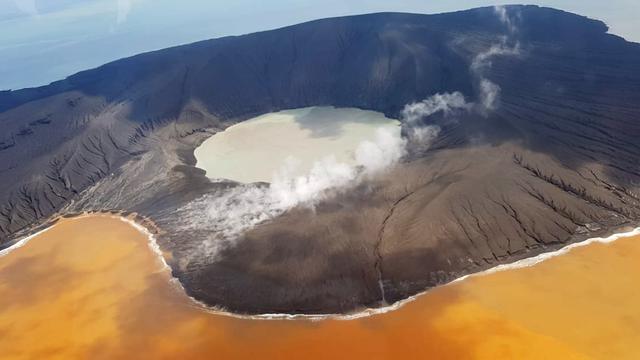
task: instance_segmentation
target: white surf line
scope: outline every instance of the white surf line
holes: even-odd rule
[[[611,243],[621,238],[630,237],[640,235],[640,226],[628,232],[614,234],[608,237],[604,238],[599,237],[595,238],[591,238],[580,242],[570,244],[555,251],[551,252],[543,253],[533,257],[527,258],[508,264],[499,265],[481,272],[472,274],[466,275],[454,280],[449,283],[454,283],[459,282],[471,277],[478,276],[482,276],[503,271],[530,267],[555,257],[567,254],[573,249],[590,245],[596,243],[602,243],[604,244]]]
[[[605,238],[600,237],[587,239],[581,242],[574,243],[552,252],[543,253],[533,257],[524,259],[508,264],[499,265],[481,272],[463,276],[448,283],[431,288],[390,305],[377,308],[369,308],[350,314],[300,314],[272,313],[252,315],[245,315],[229,312],[222,308],[210,306],[188,295],[185,288],[179,280],[173,276],[154,235],[144,226],[128,218],[112,214],[91,213],[85,214],[66,219],[74,220],[92,216],[104,216],[118,219],[132,226],[147,237],[149,248],[157,255],[163,266],[162,271],[169,271],[170,281],[176,288],[188,297],[195,307],[213,315],[225,316],[247,320],[309,320],[313,321],[328,320],[353,320],[366,317],[383,314],[400,309],[400,308],[426,294],[430,291],[443,286],[448,286],[472,277],[483,276],[502,271],[520,269],[530,267],[555,257],[569,253],[573,249],[596,243],[611,243],[619,239],[633,236],[640,235],[640,226],[628,232],[614,234]],[[10,247],[0,251],[0,257],[5,255],[22,246],[35,237],[53,228],[56,224],[49,227],[20,240]]]
[[[375,308],[368,308],[359,312],[351,314],[317,314],[313,315],[297,314],[284,314],[280,313],[252,315],[245,315],[235,314],[213,308],[197,300],[189,297],[194,301],[212,314],[229,316],[244,319],[267,320],[312,320],[316,321],[323,320],[352,320],[386,313],[397,310],[407,304],[416,300],[430,291],[442,286],[448,286],[471,277],[479,276],[483,276],[502,271],[520,269],[530,267],[552,258],[566,254],[575,248],[587,246],[594,243],[611,243],[621,238],[625,238],[640,235],[640,226],[628,232],[614,234],[605,238],[600,237],[587,239],[581,242],[573,243],[553,252],[543,253],[533,257],[524,259],[508,264],[499,265],[481,272],[476,273],[463,276],[452,281],[446,284],[434,287],[385,307]]]
[[[17,249],[22,247],[28,243],[32,239],[50,230],[56,226],[60,220],[74,220],[90,216],[96,214],[92,214],[84,213],[77,216],[65,218],[58,216],[54,216],[50,218],[58,220],[45,228],[33,234],[27,236],[19,240],[9,247],[2,250],[0,250],[0,257],[5,256]]]
[[[27,244],[32,239],[50,230],[58,224],[58,221],[65,219],[68,220],[73,220],[93,215],[94,214],[84,214],[84,213],[77,216],[66,218],[59,216],[53,216],[49,218],[51,219],[58,220],[53,223],[45,228],[33,234],[27,236],[19,240],[15,243],[9,247],[2,250],[0,250],[0,257],[3,257]]]
[[[109,217],[116,218],[132,226],[147,237],[148,241],[148,245],[151,250],[157,255],[162,264],[163,270],[168,270],[171,275],[171,268],[167,263],[160,247],[157,242],[155,236],[144,226],[128,218],[121,216],[115,216],[113,215]],[[173,276],[170,277],[173,279]]]
[[[15,250],[22,247],[28,243],[29,241],[45,232],[49,230],[56,224],[52,224],[52,225],[35,233],[21,239],[17,241],[12,245],[2,250],[0,250],[0,258],[9,254]]]
[[[375,308],[368,308],[352,314],[302,314],[272,313],[252,315],[246,315],[230,312],[220,307],[213,307],[190,296],[180,281],[172,275],[171,268],[167,263],[154,235],[144,226],[131,219],[118,215],[93,213],[95,214],[84,214],[71,219],[78,219],[89,216],[105,216],[118,219],[132,226],[146,236],[149,242],[149,247],[158,257],[163,265],[163,271],[169,271],[170,283],[179,291],[186,295],[197,309],[204,311],[213,315],[224,316],[246,320],[307,320],[316,321],[332,319],[335,320],[351,320],[384,313],[398,309],[405,304],[414,300],[425,292],[407,298],[385,307]]]
[[[130,219],[118,217],[122,220],[133,225],[137,229],[147,235],[150,242],[150,246],[157,255],[161,258],[164,265],[170,272],[171,282],[190,299],[197,308],[211,314],[249,320],[309,320],[313,321],[328,320],[352,320],[386,313],[397,310],[436,288],[453,284],[474,276],[483,276],[502,271],[525,268],[533,266],[551,258],[569,253],[572,249],[589,245],[593,243],[610,243],[620,238],[640,235],[640,226],[628,232],[614,234],[605,238],[592,238],[568,245],[556,251],[545,253],[508,264],[499,265],[481,272],[463,276],[443,285],[431,288],[390,305],[377,308],[369,308],[350,314],[339,314],[335,313],[323,314],[301,314],[271,313],[252,315],[245,315],[229,312],[222,308],[210,306],[188,295],[182,283],[176,278],[171,275],[171,269],[167,264],[158,245],[154,235],[143,226]]]

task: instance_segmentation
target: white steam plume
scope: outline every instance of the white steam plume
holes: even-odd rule
[[[505,25],[511,35],[518,31],[518,27],[516,26],[515,22],[508,12],[507,8],[504,6],[497,5],[499,6],[494,6],[494,10],[495,14],[499,17],[500,21]],[[519,13],[515,15],[519,18]]]
[[[497,56],[512,56],[520,53],[518,44],[509,47],[506,36],[501,43],[493,46],[473,58],[469,71],[477,78],[479,102],[468,102],[461,92],[436,94],[422,101],[406,105],[402,112],[403,127],[407,136],[407,141],[383,129],[379,129],[374,140],[362,142],[355,152],[356,165],[352,166],[339,162],[332,156],[317,161],[306,175],[293,176],[296,165],[295,158],[288,159],[280,170],[276,172],[270,185],[243,184],[231,189],[208,194],[177,210],[176,217],[186,219],[183,229],[209,232],[209,236],[193,254],[201,260],[214,261],[220,250],[233,243],[242,234],[258,224],[272,219],[297,206],[313,208],[320,202],[361,183],[364,179],[393,165],[407,154],[407,148],[422,150],[428,149],[440,132],[440,128],[434,125],[422,126],[419,120],[441,112],[446,118],[465,112],[476,112],[484,115],[498,106],[501,87],[486,78],[485,73],[492,65],[491,60]],[[496,13],[512,34],[518,30],[509,16],[506,8],[496,8]]]
[[[276,173],[268,190],[268,194],[271,203],[279,209],[287,209],[300,204],[306,205],[312,207],[326,196],[326,192],[332,189],[346,186],[354,180],[357,173],[355,168],[344,163],[337,162],[334,156],[328,156],[314,163],[308,174],[300,176],[292,176],[295,170],[296,164],[295,158],[290,158],[286,161],[284,166]]]
[[[467,102],[463,94],[459,92],[450,93],[436,94],[422,101],[405,105],[401,113],[403,121],[403,126],[409,142],[411,150],[423,152],[427,150],[431,145],[440,132],[440,127],[436,125],[429,125],[425,126],[420,124],[419,120],[430,116],[437,113],[442,113],[446,118],[460,112],[467,112],[473,110],[474,104]]]
[[[480,80],[480,95],[481,107],[484,111],[495,110],[499,102],[499,98],[501,90],[500,86],[485,78]]]
[[[447,117],[455,114],[459,111],[475,112],[486,116],[488,112],[496,109],[499,104],[501,88],[486,77],[486,73],[492,66],[492,60],[499,56],[517,56],[521,54],[520,45],[517,41],[514,45],[508,45],[509,37],[505,36],[501,39],[500,43],[492,45],[486,50],[477,54],[472,60],[469,71],[476,77],[478,96],[478,102],[474,103],[467,102],[463,94],[459,92],[436,94],[422,101],[406,105],[402,113],[405,123],[410,126],[408,133],[410,138],[415,137],[418,141],[423,131],[415,127],[416,121],[430,116],[441,111]],[[494,11],[502,23],[507,27],[508,33],[512,35],[518,32],[517,24],[504,6],[495,6]]]
[[[447,116],[458,110],[470,110],[472,104],[468,104],[463,94],[459,92],[452,93],[436,94],[422,101],[406,105],[402,112],[402,116],[406,123],[414,124],[419,120],[423,118],[439,112],[443,112]]]
[[[376,132],[376,137],[374,141],[363,141],[356,150],[355,155],[356,163],[362,167],[364,175],[373,175],[393,165],[406,154],[406,144],[405,140],[388,130],[380,129]]]
[[[499,56],[518,56],[521,52],[519,42],[512,46],[507,46],[507,38],[503,37],[499,44],[495,44],[490,47],[486,51],[482,52],[475,56],[471,64],[471,71],[475,74],[482,75],[484,71],[492,67],[492,58]]]
[[[425,152],[430,149],[431,146],[440,133],[441,129],[438,125],[430,125],[428,126],[412,126],[407,128],[406,130],[408,141],[408,148],[411,152],[416,153],[421,153]]]
[[[486,51],[479,53],[473,60],[471,66],[471,71],[478,77],[478,87],[481,113],[485,116],[488,111],[494,110],[498,107],[501,90],[500,86],[486,78],[485,72],[492,67],[492,59],[498,56],[517,56],[521,54],[520,45],[517,41],[512,45],[508,45],[509,37],[514,35],[519,31],[515,20],[520,16],[516,13],[516,19],[513,18],[506,7],[502,6],[494,6],[494,11],[500,20],[507,29],[508,36],[503,36],[499,44],[494,44]]]
[[[495,110],[498,106],[501,87],[488,79],[485,74],[492,66],[492,59],[499,56],[516,56],[521,55],[520,46],[517,42],[511,46],[507,45],[507,39],[505,36],[499,44],[494,44],[487,50],[476,55],[471,64],[470,70],[477,78],[478,84],[479,98],[481,107],[480,109],[485,115],[487,111]]]
[[[202,256],[213,262],[220,250],[229,245],[243,233],[260,223],[272,219],[297,206],[304,206],[313,209],[319,202],[357,185],[369,176],[373,175],[397,163],[406,154],[406,141],[389,129],[381,128],[376,131],[375,140],[361,142],[355,152],[355,166],[339,162],[332,156],[326,157],[314,163],[310,171],[303,176],[293,176],[297,161],[292,158],[288,159],[280,170],[276,172],[270,185],[243,184],[232,189],[206,195],[175,211],[178,218],[188,219],[183,226],[184,230],[208,231],[210,236],[193,255]]]

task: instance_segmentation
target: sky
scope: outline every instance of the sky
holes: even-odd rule
[[[271,29],[319,18],[386,11],[422,13],[439,13],[485,6],[514,3],[514,1],[484,0],[231,0],[0,0],[0,90],[39,86],[58,80],[82,70],[93,68],[110,61],[144,52],[206,39]],[[610,31],[631,41],[640,42],[640,0],[538,0],[529,3],[562,9],[605,21],[611,27]]]

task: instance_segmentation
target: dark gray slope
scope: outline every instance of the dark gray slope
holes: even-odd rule
[[[7,243],[22,231],[45,221],[55,212],[108,209],[136,211],[153,219],[164,230],[159,242],[172,256],[169,263],[190,294],[205,302],[240,312],[341,312],[391,302],[464,274],[545,251],[626,224],[635,224],[640,216],[638,155],[640,151],[640,46],[609,34],[604,23],[548,8],[513,6],[507,11],[518,19],[518,32],[509,36],[521,43],[522,56],[494,58],[485,76],[502,88],[501,105],[487,116],[471,115],[456,122],[446,122],[434,147],[425,154],[416,154],[385,174],[343,197],[320,204],[314,217],[305,209],[295,209],[250,231],[217,258],[193,260],[193,254],[210,234],[196,229],[184,230],[185,217],[178,219],[174,211],[202,195],[235,185],[210,183],[193,165],[193,149],[205,138],[234,122],[274,110],[319,105],[358,107],[397,116],[404,105],[440,92],[460,91],[472,100],[477,97],[477,77],[469,71],[474,56],[501,42],[507,31],[491,7],[441,15],[387,13],[321,20],[261,33],[212,40],[135,56],[80,73],[46,87],[0,93],[0,242]]]

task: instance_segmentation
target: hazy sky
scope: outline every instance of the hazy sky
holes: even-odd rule
[[[335,16],[385,11],[394,11],[424,13],[437,13],[490,5],[514,3],[515,1],[461,0],[327,0],[165,0],[0,0],[0,89],[12,89],[42,85],[85,69],[91,68],[116,59],[155,49],[228,35],[234,35],[275,28],[313,19]],[[539,0],[531,3],[562,9],[605,21],[611,28],[611,32],[640,43],[640,0]]]

